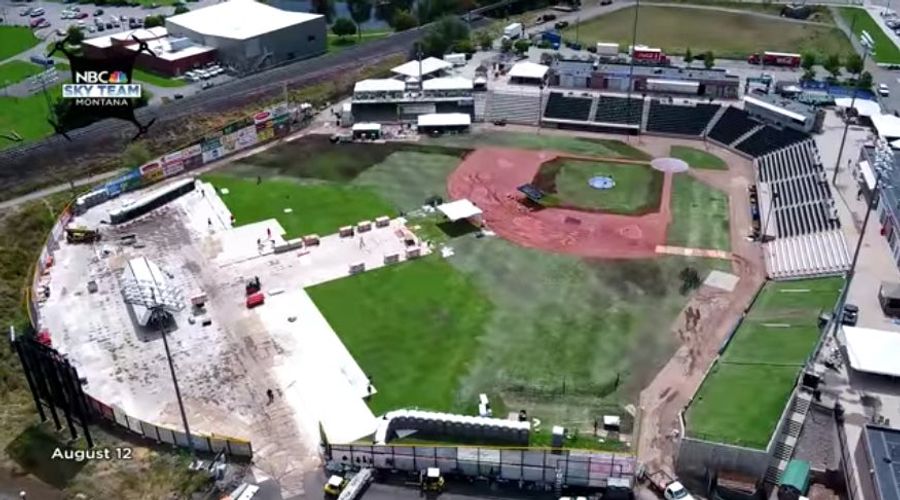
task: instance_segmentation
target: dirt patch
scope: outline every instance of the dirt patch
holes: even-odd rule
[[[483,210],[486,225],[502,237],[525,247],[586,257],[624,259],[656,257],[656,246],[665,244],[667,226],[670,220],[669,202],[671,194],[671,174],[664,175],[660,207],[657,212],[636,216],[628,216],[552,207],[538,209],[525,203],[524,198],[517,190],[518,186],[532,182],[542,164],[567,155],[551,151],[533,151],[499,148],[480,148],[469,154],[448,179],[448,192],[453,199],[468,198]],[[599,161],[621,161],[614,159],[593,159]],[[570,223],[574,218],[579,224]]]

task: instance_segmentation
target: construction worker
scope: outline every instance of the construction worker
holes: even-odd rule
[[[269,404],[271,404],[274,400],[274,393],[272,389],[270,387],[268,390],[267,388],[266,395],[267,395]]]

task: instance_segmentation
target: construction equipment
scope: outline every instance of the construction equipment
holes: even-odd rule
[[[420,473],[420,484],[422,491],[429,493],[439,493],[443,491],[445,483],[444,479],[441,474],[440,469],[435,467],[430,467]]]
[[[326,483],[323,489],[325,494],[330,496],[337,497],[341,492],[347,484],[347,480],[342,477],[338,475],[332,475]]]
[[[92,243],[100,240],[101,236],[98,231],[82,227],[75,227],[69,228],[68,226],[65,230],[66,234],[66,241],[69,243]]]
[[[369,485],[374,479],[374,469],[370,468],[363,468],[351,478],[346,484],[343,490],[340,494],[337,500],[354,500],[360,497]]]
[[[647,481],[649,487],[659,495],[666,500],[693,500],[694,497],[688,491],[677,479],[673,477],[663,470],[658,470],[650,472],[643,470],[639,472],[639,477]]]
[[[256,292],[248,296],[246,300],[246,308],[251,309],[257,306],[264,304],[265,300],[264,294],[260,292]]]

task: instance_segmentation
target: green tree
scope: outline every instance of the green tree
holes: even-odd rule
[[[454,52],[468,54],[474,53],[476,50],[474,45],[471,39],[464,39],[456,41],[453,47]]]
[[[68,42],[74,45],[80,45],[85,37],[84,33],[81,28],[75,25],[70,25],[67,31]]]
[[[530,46],[530,41],[520,39],[515,42],[513,46],[516,53],[521,54],[525,54]]]
[[[836,54],[832,54],[828,56],[823,64],[824,69],[829,73],[836,79],[840,75],[841,71],[841,63],[840,56]]]
[[[346,36],[356,34],[357,30],[356,24],[350,19],[343,17],[338,17],[334,22],[331,29],[334,34],[342,38]]]
[[[150,15],[145,17],[144,22],[144,27],[146,28],[159,27],[164,25],[164,16],[160,15]]]
[[[844,62],[844,67],[849,74],[858,75],[864,70],[862,57],[855,53],[848,56]]]
[[[185,13],[190,11],[190,10],[187,6],[181,5],[179,5],[175,7],[174,11],[174,15],[177,15]]]
[[[705,69],[710,69],[714,67],[715,63],[715,57],[712,51],[708,51],[703,54],[703,61]]]
[[[414,15],[409,10],[401,10],[396,12],[395,12],[391,19],[391,24],[394,29],[399,32],[411,29],[417,26],[418,22]]]
[[[684,57],[684,63],[688,63],[692,62],[693,58],[692,50],[688,47],[685,52]]]
[[[317,13],[325,16],[326,20],[330,22],[335,16],[335,11],[334,4],[333,0],[311,0],[311,4],[313,12]]]
[[[481,30],[476,33],[475,36],[477,43],[482,50],[490,50],[493,46],[493,40],[494,38],[492,34],[486,30]]]
[[[503,38],[501,42],[501,52],[506,53],[510,52],[513,48],[513,44],[512,40],[507,38]]]
[[[810,52],[804,52],[801,56],[801,68],[807,71],[811,71],[816,63],[816,55]]]
[[[362,24],[370,20],[373,6],[371,0],[347,0],[348,9],[352,20],[356,23],[358,39],[361,40],[362,30]]]
[[[434,23],[429,29],[422,40],[421,48],[425,55],[439,57],[444,54],[459,41],[469,39],[469,31],[468,27],[459,17],[453,16],[445,16]]]
[[[124,168],[134,168],[142,165],[151,160],[152,156],[145,142],[141,141],[139,142],[134,142],[129,144],[121,155],[121,166]]]
[[[872,88],[873,84],[873,78],[871,73],[867,71],[863,71],[860,75],[857,82],[857,88],[867,90]]]

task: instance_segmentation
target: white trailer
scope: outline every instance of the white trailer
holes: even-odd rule
[[[616,43],[610,43],[598,42],[596,45],[596,52],[598,55],[609,56],[615,56],[619,54],[619,45]]]
[[[462,53],[452,53],[444,55],[443,60],[456,66],[466,66],[466,54]]]
[[[520,23],[512,23],[504,28],[504,37],[511,40],[515,40],[519,38],[524,37],[524,26]]]

